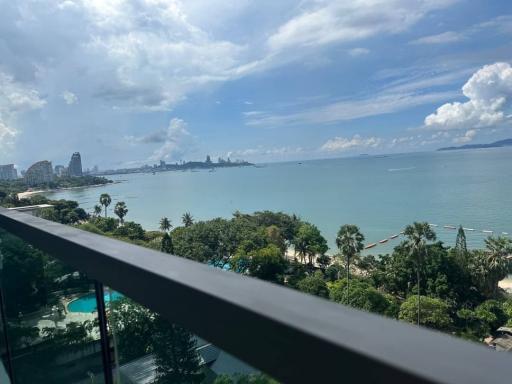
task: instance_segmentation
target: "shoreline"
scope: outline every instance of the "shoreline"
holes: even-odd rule
[[[80,186],[68,187],[59,188],[43,190],[32,190],[21,192],[17,194],[18,198],[21,199],[26,198],[33,195],[45,193],[52,193],[76,189],[82,189],[96,187],[104,186],[106,185],[120,183],[120,181],[114,181],[111,183],[96,184]]]

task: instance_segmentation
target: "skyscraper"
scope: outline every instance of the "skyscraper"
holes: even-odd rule
[[[81,157],[79,152],[74,152],[69,163],[68,172],[70,177],[79,177],[83,176],[82,168]]]
[[[17,179],[17,170],[15,169],[13,164],[9,164],[5,165],[0,165],[0,180],[13,180]]]

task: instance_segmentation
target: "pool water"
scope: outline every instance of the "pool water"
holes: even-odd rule
[[[96,311],[97,309],[96,297],[94,293],[91,293],[78,298],[69,303],[67,308],[69,312],[80,312],[91,313]],[[121,293],[114,291],[113,290],[111,294],[107,293],[104,294],[104,299],[105,303],[110,302],[111,297],[113,301],[118,300],[124,297]]]

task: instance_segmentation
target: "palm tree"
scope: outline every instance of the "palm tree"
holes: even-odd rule
[[[487,252],[485,263],[487,271],[486,271],[490,278],[488,279],[489,292],[495,295],[497,294],[498,285],[497,283],[504,278],[505,278],[509,271],[509,260],[507,259],[507,255],[512,252],[512,245],[510,240],[501,236],[496,237],[488,237],[485,241]]]
[[[350,273],[350,263],[351,259],[355,257],[358,253],[362,251],[364,247],[363,240],[364,242],[364,236],[356,225],[347,224],[340,227],[339,231],[338,231],[336,240],[336,244],[342,255],[346,256],[347,274],[347,291],[346,289],[347,305],[349,302]]]
[[[102,211],[102,210],[101,206],[96,204],[93,209],[94,211],[94,215],[97,217],[99,217]]]
[[[193,220],[194,220],[192,215],[188,212],[187,212],[182,215],[182,221],[185,227],[190,227],[192,224],[193,226]]]
[[[422,255],[427,253],[426,241],[433,241],[436,239],[436,235],[427,222],[415,222],[411,225],[409,225],[404,229],[404,234],[407,238],[406,245],[411,256],[416,256],[417,289],[417,324],[420,325],[420,302],[421,298],[420,279],[420,272],[422,257]]]
[[[125,224],[124,223],[124,218],[128,212],[127,206],[126,206],[125,202],[121,201],[118,201],[115,206],[114,213],[119,217],[121,225]]]
[[[110,195],[109,195],[105,193],[103,194],[101,194],[100,197],[99,201],[101,206],[104,206],[105,212],[105,219],[107,216],[107,208],[110,204],[112,200],[111,199]]]
[[[171,221],[166,217],[163,217],[160,221],[160,230],[163,232],[165,232],[169,231],[172,227]]]

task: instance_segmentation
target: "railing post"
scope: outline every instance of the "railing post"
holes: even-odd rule
[[[8,335],[7,323],[5,311],[5,306],[3,290],[1,284],[1,279],[0,281],[0,307],[1,319],[3,330],[5,348],[6,356],[7,373],[12,383],[14,383],[14,372],[12,364],[12,355],[9,342]]]
[[[113,384],[113,378],[111,365],[110,360],[110,345],[108,336],[107,325],[107,321],[104,298],[104,291],[103,284],[95,280],[95,290],[97,305],[97,310],[100,330],[101,346],[103,365],[105,384]]]
[[[5,348],[6,356],[7,372],[10,379],[14,384],[14,371],[12,363],[12,354],[9,341],[8,334],[8,330],[7,319],[5,309],[5,301],[4,297],[2,280],[3,268],[3,254],[0,248],[0,313],[3,331]],[[0,238],[0,245],[2,241]]]

